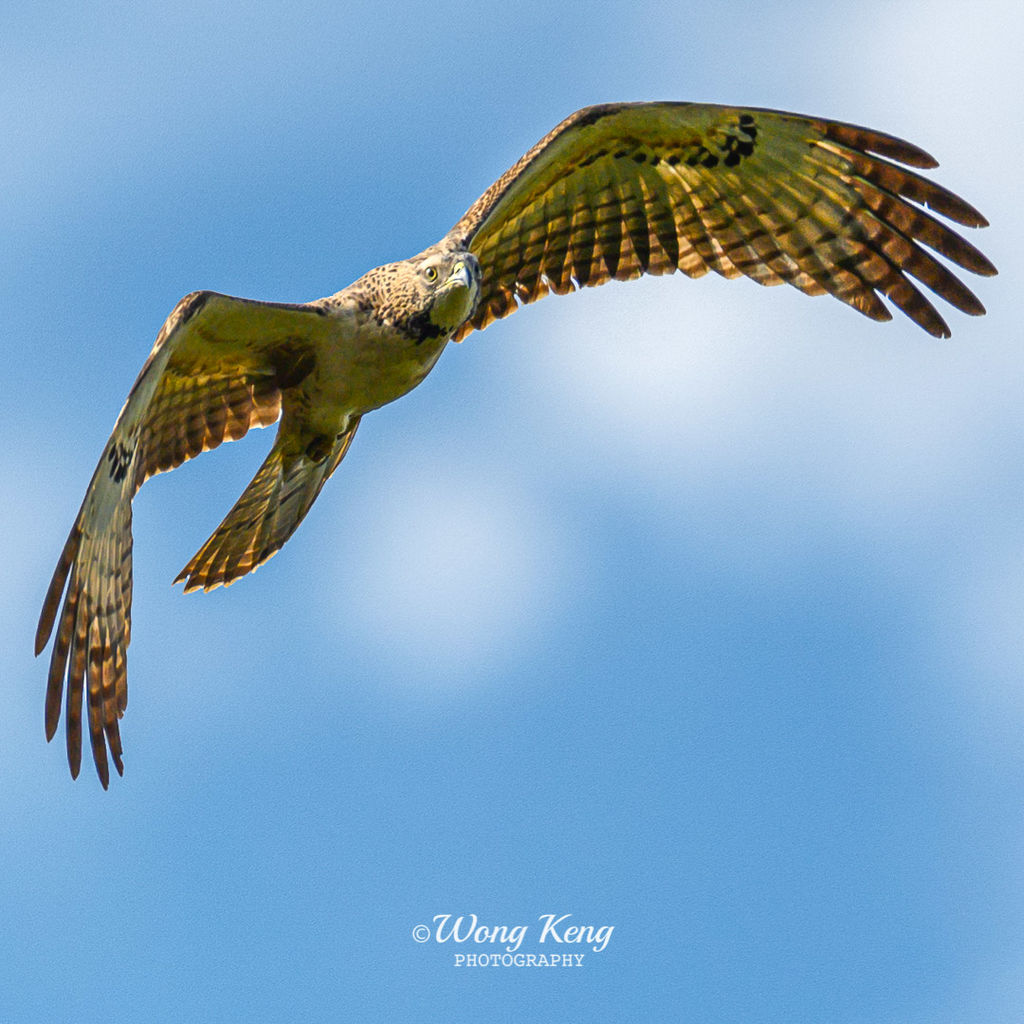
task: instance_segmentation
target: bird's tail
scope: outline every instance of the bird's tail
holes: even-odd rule
[[[175,579],[175,583],[185,581],[185,592],[199,589],[210,590],[222,584],[227,585],[254,570],[279,550],[299,525],[328,479],[343,458],[355,434],[359,421],[358,417],[352,420],[347,430],[339,435],[325,457],[315,460],[307,453],[290,454],[281,432],[262,466],[223,521]]]

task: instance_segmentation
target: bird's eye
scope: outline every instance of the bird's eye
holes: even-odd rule
[[[436,266],[428,266],[425,270],[425,275],[428,282],[433,283],[438,279],[438,272]]]

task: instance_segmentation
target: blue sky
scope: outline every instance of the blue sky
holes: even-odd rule
[[[39,4],[0,16],[6,54],[0,65],[0,337],[5,356],[0,524],[6,580],[0,596],[5,724],[0,753],[0,1019],[11,1021],[547,1020],[822,1022],[1018,1021],[1024,1001],[1024,641],[1024,506],[1019,169],[1022,119],[1016,3],[779,4],[483,5]],[[334,292],[375,264],[413,254],[439,237],[489,183],[564,115],[589,102],[685,98],[778,107],[866,124],[913,140],[940,159],[939,179],[982,209],[994,226],[972,236],[1002,271],[976,288],[990,315],[978,321],[950,312],[953,339],[937,343],[905,320],[877,326],[834,302],[738,281],[654,279],[542,302],[449,350],[421,389],[366,420],[351,452],[288,547],[255,575],[224,591],[185,597],[169,583],[249,481],[272,439],[266,430],[147,484],[135,505],[135,601],[124,777],[103,793],[90,767],[72,784],[61,744],[43,742],[44,661],[30,657],[35,620],[56,557],[112,423],[162,321],[179,297],[196,288],[295,302]],[[494,946],[413,941],[413,928],[445,913],[528,930],[521,952],[541,955],[542,914],[615,931],[576,968],[454,967],[453,956]]]

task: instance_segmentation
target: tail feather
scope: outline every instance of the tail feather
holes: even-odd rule
[[[262,561],[261,553],[265,548],[259,533],[269,511],[275,507],[283,463],[283,453],[276,443],[262,466],[221,524],[175,579],[175,583],[186,579],[186,593],[199,585],[209,589],[220,583],[229,583],[228,567],[233,566],[239,576],[253,570]]]
[[[326,458],[314,462],[305,452],[290,454],[287,450],[287,443],[280,433],[262,466],[223,521],[175,579],[175,583],[185,581],[185,592],[227,585],[256,569],[278,551],[294,532],[309,510],[326,481],[338,466],[352,441],[359,423],[357,418],[352,420],[347,431],[338,436]]]

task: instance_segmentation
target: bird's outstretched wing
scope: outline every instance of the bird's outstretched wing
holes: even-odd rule
[[[682,103],[596,105],[579,111],[562,122],[484,193],[447,235],[476,255],[482,268],[483,292],[477,312],[456,336],[456,340],[551,292],[563,294],[575,288],[679,270],[694,278],[712,270],[726,277],[747,276],[763,284],[789,283],[809,294],[830,293],[876,321],[892,319],[881,294],[932,335],[949,336],[949,326],[909,278],[913,277],[959,309],[974,316],[985,312],[981,302],[929,249],[974,273],[990,276],[996,268],[974,247],[923,207],[969,227],[986,225],[984,217],[964,200],[906,167],[932,168],[937,161],[912,144],[865,128],[771,110]]]
[[[317,304],[293,305],[258,302],[198,291],[182,299],[168,318],[117,420],[66,543],[46,595],[36,635],[36,654],[44,649],[56,624],[46,697],[46,735],[51,740],[57,728],[66,683],[68,760],[74,777],[81,764],[81,716],[85,691],[92,749],[101,783],[108,785],[107,745],[119,772],[123,770],[118,720],[127,705],[126,650],[130,641],[132,578],[131,500],[144,481],[224,442],[242,437],[251,427],[272,424],[281,414],[282,394],[313,368],[315,343],[326,329],[324,309]],[[249,552],[242,573],[259,565]]]

